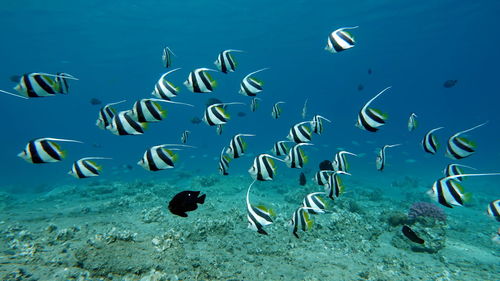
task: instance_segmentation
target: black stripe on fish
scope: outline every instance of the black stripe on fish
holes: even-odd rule
[[[160,114],[157,110],[157,109],[154,105],[153,101],[149,100],[145,102],[145,104],[150,114],[157,120],[162,120],[162,116]],[[143,122],[145,122],[144,120]]]
[[[215,106],[211,108],[211,111],[212,113],[218,120],[224,122],[228,120],[217,110],[217,106]]]
[[[465,155],[465,157],[459,154],[454,150],[453,149],[451,146],[450,142],[449,141],[447,145],[448,151],[455,159],[461,159],[466,157]]]
[[[250,78],[246,79],[246,80],[248,83],[250,85],[258,90],[262,90],[263,89],[262,86],[252,79]]]
[[[92,165],[87,161],[85,160],[81,162],[84,167],[92,173],[96,175],[99,175],[99,171]]]
[[[489,204],[488,209],[490,210],[492,215],[495,217],[497,221],[500,221],[500,215],[499,211],[496,207],[495,202],[497,202],[498,201],[494,201],[490,203]]]
[[[36,148],[35,141],[30,141],[28,145],[28,149],[27,149],[32,162],[35,163],[46,163],[42,159]]]
[[[156,151],[160,159],[169,166],[174,166],[174,164],[172,160],[169,155],[165,154],[164,150],[160,147],[159,149],[158,147]]]
[[[343,31],[338,31],[337,34],[340,38],[350,45],[352,46],[356,44],[355,43],[352,38],[347,35],[349,34],[347,34]]]
[[[362,115],[362,111],[360,111],[359,116],[359,120],[361,121],[361,125],[368,131],[373,132],[375,132],[379,130],[378,128],[372,127],[368,124],[364,118],[363,113]]]
[[[211,84],[206,74],[202,71],[198,73],[200,78],[205,86],[209,91],[212,91],[213,89]]]
[[[424,244],[425,242],[424,240],[419,237],[418,236],[411,228],[406,225],[403,225],[402,230],[403,235],[413,242],[420,244]]]
[[[61,155],[59,155],[58,151],[53,148],[49,141],[45,140],[44,140],[40,142],[41,145],[43,150],[51,157],[54,159],[58,160],[62,160]]]
[[[195,72],[194,71],[190,73],[190,79],[192,84],[193,90],[193,92],[197,93],[201,93],[202,92],[199,86],[198,82],[196,78]]]
[[[138,123],[131,117],[126,114],[123,114],[124,117],[128,124],[136,131],[141,133],[145,133],[144,132],[142,128],[139,123]],[[129,134],[128,131],[127,134]]]
[[[452,140],[453,144],[454,144],[459,148],[467,152],[472,153],[474,152],[474,149],[468,145],[469,144],[464,143],[457,138],[453,138]]]
[[[235,63],[232,58],[230,52],[227,52],[226,55],[226,59],[229,64],[231,70],[234,71],[236,66],[235,67]]]
[[[48,85],[41,75],[34,75],[32,76],[35,81],[43,90],[49,94],[55,94],[55,92],[51,85]]]
[[[28,74],[24,74],[26,75],[23,75],[21,80],[20,83],[21,84],[25,86],[28,97],[39,97],[37,93],[36,93],[30,80]]]
[[[79,166],[77,161],[75,164],[74,162],[74,169],[78,178],[86,178],[86,177],[82,171],[80,167],[80,164]]]
[[[149,169],[149,170],[154,171],[158,171],[160,170],[156,165],[154,161],[153,152],[152,148],[151,150],[150,148],[146,153],[146,161],[148,165]]]
[[[248,87],[246,83],[243,82],[241,85],[244,91],[247,96],[256,96],[256,94],[251,91]]]

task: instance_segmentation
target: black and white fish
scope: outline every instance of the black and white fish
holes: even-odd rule
[[[161,107],[160,102],[175,104],[184,105],[193,107],[193,105],[185,103],[178,102],[174,102],[169,100],[159,99],[142,99],[135,102],[131,111],[132,116],[139,122],[158,122],[164,119],[167,115],[167,111]]]
[[[29,73],[21,76],[19,83],[13,88],[18,94],[2,90],[0,92],[10,95],[26,99],[30,98],[54,96],[56,94],[67,93],[68,88],[66,79],[77,80],[78,79],[68,74],[62,73],[56,75],[44,73]],[[64,80],[65,84],[61,84]]]
[[[259,101],[262,99],[255,97],[253,98],[252,99],[250,105],[250,110],[253,112],[255,112],[259,106]]]
[[[221,125],[226,124],[229,119],[230,119],[230,115],[225,111],[224,106],[231,105],[242,104],[243,106],[243,103],[237,102],[232,102],[228,103],[219,103],[213,104],[207,107],[206,109],[202,120],[208,125],[210,126]]]
[[[306,207],[307,212],[311,214],[320,214],[325,213],[325,211],[327,204],[319,195],[325,195],[325,193],[323,192],[315,192],[307,195],[306,196],[303,200],[303,207]]]
[[[463,188],[455,179],[458,178],[472,176],[491,176],[500,175],[500,173],[488,173],[486,174],[464,174],[445,177],[435,181],[433,185],[431,190],[427,191],[427,194],[434,200],[438,203],[444,206],[449,208],[453,208],[453,206],[463,206],[465,202],[469,201],[472,195],[470,193],[466,193]]]
[[[184,84],[191,92],[196,93],[209,93],[213,91],[217,84],[215,80],[210,76],[209,71],[216,71],[216,70],[205,68],[198,68],[191,72],[188,77]]]
[[[62,150],[57,142],[66,142],[83,143],[80,141],[66,139],[50,138],[38,138],[40,139],[35,139],[28,142],[24,150],[18,154],[18,158],[19,157],[25,160],[30,163],[37,164],[56,162],[63,160],[66,156],[66,152]]]
[[[374,132],[378,131],[380,126],[384,125],[388,117],[386,114],[377,109],[369,108],[370,104],[378,97],[386,91],[391,88],[391,85],[380,92],[366,103],[359,112],[356,127],[370,132]]]
[[[229,167],[229,164],[231,160],[231,158],[225,154],[226,147],[224,147],[221,152],[219,160],[219,171],[221,175],[229,175],[228,171]]]
[[[273,159],[284,162],[284,160],[275,157],[268,154],[260,154],[254,158],[253,164],[248,171],[251,176],[254,180],[263,181],[269,181],[273,180],[276,173],[276,166]]]
[[[172,100],[170,99],[177,96],[179,91],[181,89],[170,82],[166,79],[167,75],[180,69],[181,68],[177,68],[163,74],[155,85],[153,92],[152,90],[152,95],[160,99],[167,100]]]
[[[113,117],[109,126],[107,127],[109,131],[116,135],[139,135],[143,134],[148,127],[148,124],[144,122],[139,122],[134,116],[131,110],[122,111],[117,114]]]
[[[324,120],[330,123],[332,122],[328,119],[320,115],[315,115],[312,120],[311,123],[312,131],[316,134],[321,135],[323,131],[323,124],[322,120]]]
[[[500,199],[496,200],[495,200],[489,203],[487,207],[487,212],[489,216],[496,219],[496,221],[500,222]]]
[[[288,154],[289,150],[288,146],[285,144],[288,142],[292,142],[290,141],[277,141],[273,146],[272,151],[275,156],[284,156]]]
[[[359,155],[346,151],[340,151],[336,153],[332,162],[332,167],[334,171],[339,171],[348,172],[349,168],[349,165],[346,159],[345,155],[350,155],[358,157],[357,156]]]
[[[178,155],[172,151],[180,149],[175,148],[169,149],[165,148],[168,146],[187,147],[192,147],[192,146],[177,144],[163,144],[154,146],[146,150],[142,158],[136,163],[142,167],[146,170],[152,171],[156,171],[173,168],[178,159]]]
[[[385,169],[386,154],[385,150],[388,148],[397,147],[395,146],[399,146],[402,144],[394,144],[392,145],[385,145],[380,149],[376,159],[376,166],[377,170],[381,171]]]
[[[108,160],[112,158],[98,157],[86,157],[78,160],[74,162],[71,169],[68,174],[78,179],[93,177],[99,176],[101,171],[102,171],[102,167],[97,164],[94,160]]]
[[[351,48],[355,46],[355,40],[352,34],[345,30],[348,29],[354,29],[359,27],[357,26],[353,27],[346,27],[340,28],[334,31],[329,35],[325,49],[325,50],[330,52],[333,53],[337,53]]]
[[[321,186],[323,186],[328,183],[328,181],[332,173],[334,173],[334,171],[328,170],[319,170],[315,175],[313,179],[314,182]]]
[[[127,101],[123,100],[121,101],[107,104],[99,110],[98,119],[97,118],[96,124],[99,128],[104,129],[108,129],[108,128],[111,124],[113,118],[116,114],[116,110],[111,106],[113,106]]]
[[[313,224],[313,222],[310,217],[308,212],[306,210],[309,208],[301,206],[294,211],[290,224],[292,228],[292,232],[295,237],[299,239],[298,233],[297,235],[298,230],[306,231],[311,229]]]
[[[305,143],[310,142],[312,137],[312,133],[310,128],[305,126],[305,124],[307,124],[311,125],[311,121],[305,121],[295,124],[289,131],[289,133],[287,137],[290,141],[294,141],[296,143]]]
[[[416,129],[418,124],[417,119],[415,118],[419,117],[414,113],[411,113],[411,114],[408,120],[408,129],[410,132]]]
[[[328,183],[324,185],[325,191],[325,192],[330,199],[334,200],[340,196],[344,191],[345,189],[341,179],[338,174],[352,175],[351,174],[341,171],[336,171],[332,173],[328,179]]]
[[[411,228],[406,225],[403,225],[402,230],[403,235],[413,242],[416,243],[420,244],[424,244],[426,242],[418,236]]]
[[[301,114],[303,120],[304,118],[305,120],[307,113],[307,105],[308,99],[306,99],[303,106]]]
[[[469,168],[475,170],[477,170],[474,168],[466,165],[456,164],[450,164],[448,165],[447,165],[443,172],[445,176],[446,177],[451,176],[464,174],[460,168],[460,167]],[[463,179],[459,177],[457,178],[453,179],[459,182],[461,182]]]
[[[432,154],[436,154],[438,147],[439,149],[439,144],[437,140],[437,138],[434,134],[434,132],[438,130],[443,129],[443,127],[439,127],[431,130],[425,135],[422,141],[422,146],[425,152]]]
[[[186,144],[190,133],[192,133],[188,130],[186,130],[182,133],[181,138],[181,142],[182,144]]]
[[[240,84],[240,89],[239,93],[246,96],[255,96],[259,93],[263,91],[263,82],[260,80],[251,76],[253,75],[260,72],[268,69],[269,68],[264,68],[259,70],[258,70],[251,73],[245,76],[242,80]]]
[[[277,102],[273,105],[271,114],[274,119],[278,119],[281,115],[282,114],[282,110],[280,106],[278,105],[285,103],[284,101],[280,101],[278,102]]]
[[[456,159],[457,160],[462,159],[468,157],[474,153],[477,145],[473,142],[463,137],[460,137],[460,135],[471,131],[484,125],[489,122],[485,122],[469,129],[459,132],[450,137],[447,144],[447,149],[446,156],[452,159]]]
[[[236,68],[237,64],[237,63],[232,54],[230,53],[235,52],[244,52],[240,50],[228,49],[230,50],[225,50],[220,53],[214,63],[221,72],[225,73],[234,72]]]
[[[247,146],[246,142],[242,139],[243,136],[247,137],[256,136],[252,134],[236,134],[231,140],[228,148],[225,152],[234,159],[241,157],[245,152]]]
[[[175,56],[175,55],[167,45],[163,50],[162,57],[162,59],[164,67],[169,68],[172,64],[172,55]]]
[[[306,143],[299,143],[292,147],[287,155],[284,160],[288,167],[293,168],[302,168],[304,164],[308,162],[308,158],[300,147],[304,145],[312,145],[314,144]]]
[[[171,213],[182,217],[186,217],[188,216],[186,212],[193,211],[198,208],[198,204],[204,204],[206,196],[206,194],[200,195],[200,191],[182,191],[174,196],[169,203],[168,208]]]
[[[256,181],[255,179],[249,186],[247,190],[246,199],[247,214],[247,218],[249,222],[248,228],[258,232],[260,234],[267,235],[268,233],[262,228],[273,223],[272,216],[274,216],[274,212],[270,209],[269,209],[262,205],[258,206],[253,206],[250,202],[249,196],[251,188]]]

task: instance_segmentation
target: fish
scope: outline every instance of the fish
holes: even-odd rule
[[[305,174],[302,171],[299,176],[299,185],[304,186],[305,186],[307,182]]]
[[[219,124],[217,125],[216,126],[216,131],[217,135],[221,135],[223,132],[223,124]]]
[[[254,158],[253,164],[248,171],[251,176],[254,180],[263,181],[272,181],[276,173],[277,169],[273,159],[284,162],[284,160],[275,157],[268,154],[260,154]]]
[[[210,126],[221,125],[226,124],[229,119],[230,119],[230,115],[224,110],[223,106],[226,105],[235,105],[240,104],[244,104],[240,102],[231,102],[229,103],[221,103],[213,104],[207,107],[206,109],[202,120],[208,125]]]
[[[240,117],[245,117],[246,115],[246,113],[245,112],[241,112],[241,111],[237,113],[237,116]]]
[[[333,166],[331,165],[333,165],[331,161],[329,160],[322,160],[324,161],[320,162],[319,167],[320,172],[322,170],[326,170],[333,171]]]
[[[310,142],[312,137],[312,133],[310,128],[305,126],[304,124],[310,124],[311,126],[311,121],[305,121],[296,124],[290,128],[289,133],[287,137],[290,141],[294,141],[296,143],[305,143]]]
[[[324,120],[330,123],[332,122],[328,119],[320,115],[315,115],[310,123],[312,128],[313,133],[320,135],[323,133],[323,124],[322,120]]]
[[[300,146],[307,145],[312,145],[314,144],[306,143],[299,143],[292,147],[287,155],[284,160],[287,166],[291,168],[302,168],[304,164],[308,162],[308,158],[300,147]]]
[[[102,167],[93,161],[91,160],[104,160],[104,159],[108,160],[112,158],[98,157],[86,157],[78,160],[74,162],[71,169],[68,173],[70,175],[78,179],[93,177],[99,176],[101,171],[102,171]]]
[[[166,79],[167,75],[168,75],[182,68],[177,68],[163,74],[159,79],[155,85],[153,90],[151,94],[156,97],[160,99],[166,100],[170,100],[178,95],[180,88],[176,86],[170,82]]]
[[[263,81],[251,76],[265,70],[268,70],[268,68],[264,68],[259,70],[252,72],[244,77],[241,82],[240,85],[240,89],[239,93],[243,95],[253,97],[257,95],[259,93],[263,91]]]
[[[242,138],[243,137],[251,137],[256,135],[250,134],[236,134],[231,140],[228,149],[226,150],[226,154],[227,154],[234,159],[241,157],[245,152],[247,145]]]
[[[485,122],[469,129],[459,132],[455,134],[448,139],[447,146],[446,156],[452,159],[459,160],[471,156],[475,152],[476,144],[473,142],[463,137],[460,137],[460,135],[485,125],[489,122]]]
[[[168,146],[187,147],[194,148],[188,145],[174,144],[163,144],[151,147],[144,152],[143,157],[136,163],[140,166],[149,171],[158,171],[167,169],[174,168],[175,164],[178,160],[178,155],[173,152],[175,150],[180,150],[176,148],[170,149],[165,148]]]
[[[364,89],[364,85],[362,84],[358,84],[357,89],[358,91],[362,91]]]
[[[97,105],[102,104],[102,101],[96,98],[91,98],[89,102],[90,102],[91,105]]]
[[[286,102],[280,101],[278,102],[277,102],[273,105],[271,114],[274,119],[278,119],[281,115],[282,114],[282,110],[279,104],[282,104]]]
[[[338,175],[340,174],[351,175],[351,174],[341,171],[336,171],[332,173],[328,179],[327,183],[324,185],[325,193],[331,200],[335,200],[337,198],[343,193],[345,189],[341,179]]]
[[[303,120],[304,118],[305,120],[307,113],[307,105],[308,99],[306,99],[303,106],[301,115]]]
[[[369,105],[378,97],[392,87],[391,85],[380,92],[366,103],[360,111],[358,115],[356,126],[361,129],[371,132],[375,132],[379,130],[379,127],[383,126],[388,118],[388,114],[384,113],[377,109],[369,108]]]
[[[349,169],[349,165],[346,159],[345,155],[350,155],[358,157],[358,155],[347,151],[340,151],[336,153],[332,162],[332,169],[335,171],[340,171],[347,172]]]
[[[115,115],[112,119],[109,126],[106,128],[111,132],[116,135],[139,135],[143,134],[148,127],[148,124],[144,122],[139,122],[133,115],[130,109],[126,111],[122,111]]]
[[[175,56],[175,55],[167,45],[166,47],[164,47],[162,55],[163,66],[166,68],[167,68],[171,67],[172,63],[172,55]]]
[[[24,150],[18,154],[18,158],[19,157],[30,163],[37,164],[56,162],[63,160],[66,156],[66,152],[62,150],[57,142],[64,142],[83,143],[83,142],[75,140],[52,138],[45,138],[40,138],[29,141],[26,146]]]
[[[367,72],[368,72],[368,73],[370,76],[373,72],[371,68],[369,68]]]
[[[202,122],[202,118],[201,120],[200,118],[195,116],[196,117],[192,117],[190,120],[190,123],[195,124],[200,124]]]
[[[415,113],[411,113],[408,122],[408,129],[410,132],[415,130],[417,127],[418,123],[416,117],[418,117]]]
[[[358,26],[353,27],[344,27],[337,29],[330,34],[328,38],[327,43],[325,50],[333,53],[337,53],[355,47],[355,40],[352,34],[345,30],[358,28]]]
[[[495,200],[489,203],[487,207],[487,212],[489,216],[496,219],[496,221],[500,222],[500,199],[496,200]]]
[[[259,101],[262,99],[255,97],[253,98],[252,99],[250,105],[250,110],[253,112],[255,112],[259,106]]]
[[[182,191],[174,196],[170,201],[168,205],[168,208],[171,213],[183,217],[188,217],[187,212],[193,211],[197,209],[199,204],[204,204],[206,196],[206,194],[200,195],[201,191]]]
[[[458,164],[450,164],[448,165],[447,165],[443,172],[445,176],[446,177],[450,176],[459,175],[463,174],[462,169],[461,171],[460,167],[469,168],[475,170],[477,170],[474,168],[469,166]],[[453,180],[460,182],[464,179],[458,177]]]
[[[377,170],[382,171],[384,170],[385,166],[385,154],[386,156],[385,150],[388,148],[399,146],[402,144],[394,144],[392,145],[384,145],[380,150],[378,156],[377,154],[376,162],[376,166]]]
[[[112,120],[116,114],[116,111],[112,106],[126,102],[126,99],[121,101],[107,104],[99,110],[98,118],[96,122],[96,126],[97,126],[101,129],[108,129],[108,128],[111,124]]]
[[[235,52],[244,52],[240,50],[228,49],[230,50],[225,50],[220,53],[214,63],[219,70],[220,71],[224,73],[234,72],[236,68],[237,64],[237,63],[232,54],[230,53]]]
[[[247,190],[246,199],[247,214],[247,218],[249,222],[248,228],[253,230],[260,234],[267,235],[269,234],[262,227],[272,224],[273,222],[272,216],[274,216],[274,212],[266,207],[262,205],[256,206],[251,205],[249,197],[250,192],[251,188],[256,181],[255,179],[249,186]]]
[[[190,104],[161,99],[155,99],[149,98],[151,99],[142,99],[135,102],[131,111],[131,115],[140,122],[158,122],[164,119],[167,115],[167,111],[160,106],[159,102],[183,105],[187,106],[194,107],[194,106]]]
[[[298,234],[297,233],[299,229],[303,231],[306,231],[311,229],[313,224],[313,222],[310,217],[308,212],[306,211],[306,207],[301,206],[294,211],[290,224],[292,227],[292,231],[293,235],[297,238],[299,238]]]
[[[500,173],[488,173],[486,174],[464,174],[445,177],[439,179],[435,181],[431,189],[427,191],[427,195],[432,199],[438,203],[444,206],[449,208],[453,208],[453,206],[463,206],[465,202],[469,201],[471,198],[471,193],[466,193],[461,185],[453,179],[464,177],[473,176],[493,176],[500,175]]]
[[[325,195],[325,193],[323,192],[315,192],[307,195],[306,196],[303,200],[303,205],[309,214],[320,214],[325,213],[325,211],[327,204],[319,195]]]
[[[191,92],[196,93],[209,93],[213,91],[217,84],[215,80],[209,75],[208,71],[217,71],[212,69],[206,68],[199,68],[192,71],[189,75],[187,79],[184,84]]]
[[[284,156],[288,154],[289,149],[286,144],[287,142],[291,142],[289,141],[277,141],[273,146],[272,151],[275,156]]]
[[[455,86],[458,81],[459,80],[447,80],[443,83],[443,87],[446,88],[451,88]]]
[[[323,186],[328,183],[328,179],[329,179],[332,173],[334,173],[334,171],[326,170],[319,170],[315,175],[313,179],[315,183],[316,183],[321,186]]]
[[[2,90],[0,92],[10,95],[25,99],[31,98],[44,97],[54,96],[56,94],[61,94],[68,89],[66,80],[64,79],[78,80],[78,79],[68,74],[61,73],[56,75],[45,73],[29,73],[21,76],[19,83],[13,88],[18,94]],[[63,82],[66,84],[61,84]]]
[[[403,235],[409,239],[411,241],[415,243],[422,244],[423,244],[426,242],[418,236],[409,226],[405,225],[403,225],[402,230]]]
[[[188,137],[191,132],[189,130],[185,130],[182,134],[181,137],[181,142],[182,144],[186,144],[188,139]]]
[[[436,137],[433,133],[438,130],[445,128],[443,127],[439,127],[431,130],[425,135],[421,143],[423,148],[425,152],[432,154],[436,154],[438,147],[439,149],[439,144]]]
[[[226,148],[227,147],[224,147],[221,152],[219,160],[219,171],[221,175],[226,176],[224,175],[229,175],[228,171],[229,167],[229,164],[231,160],[230,156],[224,155]]]

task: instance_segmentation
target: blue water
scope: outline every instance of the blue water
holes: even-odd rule
[[[460,162],[485,172],[500,171],[498,96],[499,26],[497,16],[500,11],[500,3],[488,0],[479,2],[444,1],[291,1],[276,3],[269,1],[140,1],[91,1],[69,3],[65,1],[28,1],[4,3],[0,8],[0,25],[2,29],[0,89],[10,90],[14,85],[9,79],[11,75],[33,72],[68,72],[81,80],[70,82],[70,95],[24,100],[5,95],[0,96],[3,119],[0,152],[0,170],[4,187],[20,192],[29,192],[37,188],[50,189],[60,183],[81,183],[66,174],[74,160],[90,156],[112,157],[113,161],[101,161],[104,167],[103,178],[114,180],[129,179],[137,180],[169,177],[172,171],[148,172],[135,164],[149,146],[166,143],[179,143],[181,133],[186,129],[192,132],[188,143],[198,148],[180,151],[179,167],[194,175],[216,173],[219,152],[236,132],[256,134],[255,138],[247,138],[249,155],[267,152],[275,141],[283,139],[292,125],[303,120],[300,115],[304,101],[308,99],[308,118],[317,113],[333,120],[332,124],[325,123],[325,134],[313,137],[314,147],[304,148],[311,160],[306,167],[310,177],[321,160],[331,159],[338,148],[367,155],[349,162],[360,179],[389,183],[395,178],[405,175],[435,179],[450,160],[444,157],[444,144],[450,135],[488,120],[489,124],[468,134],[479,146],[476,154]],[[161,54],[163,46],[169,46],[176,54],[173,66],[183,68],[170,76],[170,81],[182,88],[176,101],[194,104],[195,109],[166,104],[169,114],[166,120],[155,124],[142,136],[116,136],[95,126],[99,106],[90,105],[89,100],[95,97],[106,103],[127,99],[128,103],[117,106],[118,111],[130,108],[135,100],[148,97],[159,76],[167,70],[162,67]],[[257,75],[265,84],[260,108],[253,114],[247,105],[230,107],[231,120],[226,126],[222,136],[216,135],[215,129],[204,124],[192,125],[189,120],[195,116],[201,117],[206,99],[213,97],[229,102],[236,101],[249,103],[250,99],[237,93],[241,79],[248,73],[264,67],[271,69]],[[200,67],[216,68],[213,64],[219,51],[232,48],[246,51],[235,55],[239,64],[236,73],[212,75],[220,84],[212,94],[190,93],[182,84],[191,70]],[[69,157],[60,163],[32,166],[16,156],[30,139],[50,137],[80,140],[86,144],[61,143]],[[374,134],[354,128],[359,109],[376,93],[392,84],[392,88],[372,104],[390,115],[389,123]],[[354,48],[338,54],[323,51],[328,34],[339,27],[360,25],[352,32],[358,42]],[[425,155],[418,144],[428,130],[440,126],[446,127],[437,134],[442,145],[436,156]],[[388,151],[388,167],[382,174],[375,170],[375,150],[383,144],[404,144]],[[231,162],[230,174],[245,174],[254,157],[247,157]],[[405,127],[410,112],[418,114],[419,128],[410,134]],[[278,101],[285,101],[282,118],[271,119],[271,106]],[[497,197],[499,178],[480,179],[491,183],[491,194]],[[278,173],[297,177],[299,172],[279,164]],[[455,88],[447,89],[441,85],[448,79],[459,80]],[[135,168],[127,174],[110,173],[122,169],[125,163]],[[239,110],[247,113],[247,117],[237,117]],[[365,85],[362,91],[356,90],[359,84]]]

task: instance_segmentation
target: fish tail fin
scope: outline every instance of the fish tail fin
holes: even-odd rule
[[[206,194],[201,195],[199,198],[198,196],[198,201],[196,201],[200,204],[204,204],[206,196]]]

